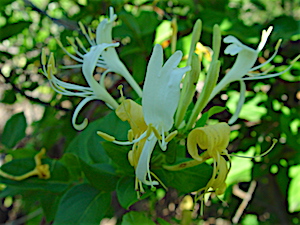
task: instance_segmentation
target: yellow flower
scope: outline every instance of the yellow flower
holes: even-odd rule
[[[0,171],[0,176],[4,177],[8,179],[19,181],[26,179],[33,176],[38,176],[38,178],[43,179],[48,179],[50,178],[50,174],[49,165],[47,164],[42,164],[41,158],[42,159],[46,152],[47,151],[43,148],[38,154],[36,154],[34,158],[35,162],[36,165],[34,169],[25,174],[19,176],[15,176],[7,173],[1,170]]]
[[[144,119],[142,111],[142,106],[131,100],[127,99],[122,102],[120,106],[116,109],[116,113],[119,118],[123,121],[127,121],[130,125],[131,129],[128,133],[128,139],[129,141],[133,141],[133,139],[137,139],[146,131],[148,127],[145,122]],[[146,138],[142,138],[140,141],[134,143],[132,148],[133,149],[129,151],[128,156],[129,161],[131,165],[135,168],[136,168],[142,150],[146,140]]]
[[[230,135],[230,126],[226,123],[219,123],[214,125],[210,125],[205,127],[196,128],[189,133],[187,141],[187,146],[189,154],[196,160],[200,162],[209,158],[213,158],[213,175],[208,183],[205,188],[199,190],[199,192],[205,191],[200,195],[202,195],[208,192],[210,188],[218,195],[223,194],[226,188],[226,184],[225,182],[229,169],[225,157],[229,158],[229,156],[226,149],[229,143]],[[198,146],[203,150],[207,150],[203,154],[199,155],[198,152]]]

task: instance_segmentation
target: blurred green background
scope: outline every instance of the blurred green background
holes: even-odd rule
[[[161,1],[127,0],[98,1],[92,0],[59,0],[55,1],[25,0],[0,0],[0,123],[2,152],[6,154],[5,148],[17,149],[25,147],[36,149],[47,147],[49,157],[60,158],[70,142],[77,134],[71,125],[70,120],[74,108],[81,99],[57,95],[49,86],[45,77],[39,73],[41,49],[45,48],[47,53],[54,52],[57,66],[69,64],[71,60],[58,45],[54,38],[59,38],[64,46],[69,46],[65,37],[82,36],[79,30],[78,21],[95,29],[99,22],[108,12],[108,7],[113,6],[118,17],[117,25],[113,30],[113,39],[122,43],[117,50],[121,59],[127,66],[137,81],[142,85],[148,60],[154,43],[162,44],[165,48],[166,58],[170,56],[171,19],[176,18],[178,25],[178,40],[177,47],[187,56],[191,31],[195,21],[200,18],[204,24],[200,42],[205,46],[211,46],[212,29],[214,24],[220,24],[223,36],[233,35],[255,49],[259,41],[262,30],[274,25],[274,29],[258,61],[263,62],[271,55],[278,39],[283,39],[278,56],[274,58],[275,72],[283,71],[292,59],[300,53],[300,0],[165,0]],[[280,77],[256,81],[247,81],[246,101],[239,119],[234,125],[229,150],[232,154],[252,156],[268,150],[270,140],[275,138],[279,141],[271,153],[262,158],[252,159],[233,158],[231,171],[227,180],[228,188],[222,202],[216,198],[211,200],[205,209],[203,217],[194,216],[195,224],[231,224],[236,220],[245,225],[266,224],[300,224],[300,139],[299,135],[300,119],[300,62],[296,62],[291,70]],[[27,215],[25,224],[46,224],[38,210],[38,203],[28,195],[13,197],[2,192],[0,196],[2,200],[0,223]],[[219,105],[228,107],[229,112],[218,114],[213,118],[222,121],[228,121],[235,108],[238,97],[239,86],[234,82],[207,106]],[[178,205],[178,197],[163,192],[162,197],[158,196],[156,201],[157,215],[166,219],[176,218],[176,212],[170,205]],[[87,105],[80,114],[92,121],[106,114],[109,110],[102,102],[96,101]],[[85,81],[78,68],[70,70],[59,70],[58,76],[65,81],[84,85]],[[224,43],[221,53],[222,66],[221,78],[232,65],[236,58],[223,55]],[[124,81],[119,76],[112,76],[108,84],[111,92],[117,96],[119,91],[115,88]],[[16,133],[21,141],[10,140],[11,132],[5,126],[13,114],[15,119],[9,121],[19,128]],[[119,218],[124,212],[117,206],[116,213],[110,213]],[[135,97],[130,88],[125,88],[125,95]],[[248,198],[249,202],[243,207],[242,201]],[[251,196],[251,188],[255,188]]]

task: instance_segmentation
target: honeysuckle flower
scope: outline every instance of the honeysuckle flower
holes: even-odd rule
[[[112,37],[112,29],[117,16],[114,12],[113,7],[110,7],[109,17],[101,21],[98,26],[96,30],[96,38],[94,38],[94,35],[90,29],[86,30],[83,24],[80,21],[79,23],[82,32],[91,46],[91,50],[92,48],[98,45],[107,44],[113,44],[111,48],[107,48],[98,55],[97,62],[96,66],[106,69],[102,74],[100,83],[104,88],[104,81],[105,77],[109,72],[113,72],[118,74],[124,77],[126,81],[127,81],[140,97],[142,97],[142,91],[141,89],[120,59],[114,47],[119,47],[119,43],[114,43]],[[73,59],[79,63],[79,65],[67,66],[64,68],[74,68],[81,67],[81,63],[83,62],[83,56],[84,56],[81,52],[87,53],[90,51],[85,48],[83,44],[79,38],[75,38],[77,44],[70,38],[67,39],[74,49],[77,56],[73,55],[64,48],[58,39],[58,43],[65,53]],[[78,45],[81,50],[80,52],[77,46]]]
[[[116,141],[115,138],[101,132],[97,132],[100,136],[107,140],[120,145],[137,144],[129,155],[130,163],[136,167],[136,176],[138,180],[147,185],[157,185],[158,181],[152,181],[150,169],[150,158],[156,144],[158,142],[162,150],[166,150],[168,142],[177,135],[177,130],[168,134],[173,126],[174,120],[174,115],[177,108],[180,95],[180,82],[184,73],[191,69],[189,67],[179,68],[177,67],[182,57],[182,52],[180,51],[175,52],[167,61],[163,66],[163,48],[159,45],[155,45],[148,64],[145,81],[143,89],[142,107],[143,118],[141,115],[140,108],[131,103],[130,106],[136,108],[132,110],[124,105],[124,108],[119,107],[117,111],[123,113],[119,115],[124,115],[123,119],[130,121],[131,128],[132,131],[127,142]],[[141,123],[142,118],[146,124]],[[138,126],[134,125],[136,124],[141,124]],[[136,118],[139,118],[137,123]]]
[[[214,125],[210,125],[205,127],[199,127],[192,130],[189,134],[187,140],[187,147],[188,151],[192,158],[202,163],[209,158],[213,158],[213,173],[211,178],[204,189],[199,190],[199,192],[204,192],[200,195],[207,193],[210,188],[215,191],[217,195],[223,194],[226,188],[226,184],[225,182],[229,169],[226,161],[224,157],[230,158],[229,157],[226,147],[228,146],[230,138],[230,126],[226,123],[222,122]],[[198,151],[198,147],[205,151],[200,155],[199,155]]]
[[[288,71],[294,63],[299,59],[300,55],[293,60],[288,68],[281,72],[271,74],[267,74],[269,70],[268,69],[266,72],[260,73],[253,72],[261,68],[272,61],[277,54],[281,41],[279,40],[275,48],[274,54],[265,62],[257,66],[254,66],[257,60],[259,54],[265,45],[270,34],[273,28],[269,26],[268,30],[263,30],[260,42],[257,49],[253,49],[247,46],[240,42],[236,37],[230,36],[225,37],[223,41],[230,44],[225,50],[225,54],[229,54],[233,56],[237,55],[236,61],[231,69],[217,85],[213,90],[210,96],[210,100],[226,86],[232,82],[239,81],[241,86],[240,94],[240,98],[238,104],[237,109],[235,113],[229,122],[230,124],[234,122],[238,117],[240,111],[245,99],[245,95],[246,87],[244,81],[247,80],[253,80],[269,78],[278,76]]]
[[[69,83],[62,81],[55,77],[56,71],[54,57],[52,53],[46,66],[46,56],[44,50],[42,53],[42,61],[43,73],[48,79],[52,88],[58,93],[69,96],[75,96],[84,98],[78,105],[75,110],[72,117],[72,123],[75,129],[80,130],[84,129],[88,125],[88,120],[86,119],[80,124],[76,124],[76,119],[80,111],[89,101],[96,100],[101,100],[114,109],[116,109],[119,105],[113,97],[107,92],[106,88],[101,85],[94,77],[94,70],[97,64],[98,59],[100,54],[108,48],[115,46],[117,44],[104,44],[103,44],[92,47],[90,51],[83,56],[82,72],[87,83],[89,87]]]
[[[182,51],[176,51],[167,61],[163,66],[163,48],[159,45],[155,45],[147,69],[143,91],[142,105],[145,122],[148,126],[152,126],[152,134],[147,139],[140,157],[136,172],[138,178],[144,183],[150,185],[155,185],[157,182],[151,181],[149,165],[152,152],[157,140],[162,150],[166,150],[167,144],[177,133],[177,131],[172,132],[166,138],[164,134],[168,133],[173,126],[174,122],[174,115],[178,105],[180,96],[180,83],[183,76],[186,72],[190,70],[190,66],[179,68],[177,67],[182,57]],[[146,176],[148,173],[148,180],[146,180]]]
[[[41,161],[44,156],[46,152],[47,151],[43,148],[40,152],[35,155],[34,159],[36,164],[34,169],[22,175],[12,175],[0,170],[0,176],[4,177],[8,179],[19,181],[26,179],[33,176],[38,176],[38,178],[43,179],[49,179],[51,175],[50,174],[49,165],[47,164],[42,164],[42,161]]]

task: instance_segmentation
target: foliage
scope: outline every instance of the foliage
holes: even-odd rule
[[[50,166],[51,179],[32,177],[19,181],[0,176],[2,203],[6,211],[0,217],[1,224],[14,219],[20,224],[26,217],[25,224],[98,224],[106,218],[116,218],[115,224],[184,224],[186,211],[193,210],[192,218],[194,225],[205,221],[214,224],[217,220],[232,221],[236,220],[242,224],[298,224],[300,220],[300,192],[298,187],[300,158],[299,119],[299,87],[300,63],[296,61],[292,69],[279,77],[255,81],[246,81],[246,99],[239,118],[232,128],[228,150],[232,160],[225,193],[221,196],[212,195],[206,202],[203,216],[200,211],[201,202],[197,202],[195,208],[187,210],[182,207],[182,197],[205,187],[214,170],[210,162],[177,171],[170,171],[164,168],[163,164],[174,165],[191,161],[185,145],[180,145],[176,137],[168,144],[168,151],[161,151],[158,145],[154,149],[151,161],[151,170],[162,182],[156,189],[144,185],[144,192],[139,197],[135,185],[135,169],[127,159],[132,146],[120,146],[106,141],[96,134],[100,130],[122,141],[128,139],[129,124],[123,121],[101,101],[93,101],[86,105],[80,113],[78,121],[88,118],[90,122],[84,131],[76,132],[71,123],[72,114],[80,98],[63,96],[53,91],[48,84],[48,79],[39,72],[42,47],[47,53],[54,52],[57,65],[71,65],[73,61],[60,47],[54,37],[58,38],[64,46],[69,46],[66,37],[83,36],[77,21],[90,26],[95,30],[100,19],[105,19],[109,6],[113,6],[118,17],[113,33],[113,39],[122,44],[116,49],[121,60],[125,64],[136,81],[142,87],[154,43],[162,44],[166,60],[172,55],[172,19],[177,18],[177,49],[182,50],[184,56],[181,65],[185,67],[193,27],[197,19],[201,19],[203,24],[200,42],[205,46],[212,46],[213,26],[219,23],[223,36],[233,35],[248,45],[256,46],[259,41],[261,30],[274,25],[274,30],[258,61],[262,63],[271,56],[277,40],[283,37],[283,42],[274,60],[275,72],[283,71],[299,53],[300,33],[299,0],[280,1],[254,0],[194,1],[190,0],[178,1],[111,0],[99,1],[77,0],[35,1],[1,0],[0,5],[0,70],[2,131],[1,135],[2,171],[15,176],[19,176],[35,168],[34,157],[42,147],[47,149],[47,156],[41,162]],[[239,97],[238,86],[235,81],[220,93],[204,108],[202,117],[196,122],[196,127],[202,127],[208,123],[227,122],[235,111]],[[125,97],[140,100],[122,77],[112,74],[106,80],[109,91],[117,100],[120,96],[118,86],[123,83]],[[68,70],[60,69],[57,76],[66,82],[87,85],[78,68]],[[222,43],[220,54],[221,63],[220,80],[234,63],[234,57],[225,56],[224,51],[226,46]],[[280,140],[272,151],[264,157],[241,159],[233,155],[250,156],[259,155],[269,149],[273,138]],[[198,85],[203,84],[204,76],[208,72],[209,59],[204,56]],[[186,115],[190,115],[198,96],[195,95]],[[250,186],[256,181],[255,191],[250,194]],[[241,203],[251,196],[245,207]],[[7,116],[8,109],[14,110]],[[72,52],[71,47],[65,47]]]

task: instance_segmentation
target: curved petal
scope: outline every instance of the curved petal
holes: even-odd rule
[[[83,60],[82,70],[86,80],[91,87],[93,88],[95,81],[94,77],[93,76],[94,70],[97,64],[98,60],[100,56],[106,48],[118,46],[118,43],[111,44],[107,44],[103,43],[95,46],[92,46],[89,52],[84,55]]]
[[[158,182],[156,181],[152,181],[150,173],[150,161],[151,155],[154,149],[155,145],[157,141],[157,139],[153,134],[152,138],[148,138],[146,141],[141,154],[139,160],[136,170],[136,175],[139,180],[144,183],[144,184],[153,186],[154,185],[158,185]],[[148,175],[148,179],[147,181],[147,177]]]
[[[227,46],[225,50],[224,51],[225,54],[231,54],[229,55],[233,56],[239,53],[243,48],[242,48],[235,44],[230,44],[232,45]]]
[[[72,117],[72,121],[73,127],[77,130],[81,130],[85,129],[85,128],[88,124],[88,120],[86,117],[84,120],[81,124],[76,124],[76,120],[78,115],[80,111],[89,101],[94,100],[94,98],[86,98],[82,100],[77,106],[74,112]]]
[[[97,44],[108,43],[112,43],[112,34],[113,22],[116,20],[117,16],[118,15],[114,14],[114,10],[113,7],[111,7],[109,8],[110,12],[109,21],[107,18],[101,21],[96,30],[96,40]]]
[[[242,107],[244,103],[245,99],[246,86],[244,81],[242,80],[240,80],[240,96],[238,102],[237,107],[235,112],[231,118],[228,122],[228,124],[232,124],[237,120],[240,113]]]
[[[212,157],[217,157],[217,155],[221,153],[224,149],[226,149],[229,143],[230,135],[230,128],[228,124],[223,122],[213,125],[208,125],[210,126],[196,128],[189,133],[187,141],[187,148],[189,153],[192,157],[193,158],[199,161],[202,161],[203,159],[200,155],[199,157],[198,149],[198,145],[202,150],[207,150],[208,154]]]

